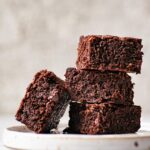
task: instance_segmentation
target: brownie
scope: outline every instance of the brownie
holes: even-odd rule
[[[127,73],[123,72],[110,72],[108,71],[102,72],[94,70],[78,70],[74,68],[68,68],[65,74],[66,80],[66,86],[68,89],[70,93],[72,101],[76,101],[86,103],[99,103],[108,102],[117,104],[132,105],[133,103],[133,98],[134,94],[132,88],[133,90],[133,85],[131,81],[131,78]]]
[[[60,119],[63,115],[68,104],[70,100],[70,97],[68,91],[65,87],[64,83],[65,82],[60,79],[52,72],[46,70],[42,70],[36,74],[33,81],[29,86],[26,91],[26,93],[24,97],[16,114],[16,119],[21,122],[25,124],[28,128],[37,133],[49,133],[51,129],[56,128],[60,120]]]
[[[106,103],[98,104],[88,104],[72,102],[70,105],[70,110],[69,114],[70,116],[69,125],[69,129],[72,133],[91,134],[112,134],[131,133],[135,133],[140,127],[141,108],[142,107],[133,105],[131,106],[126,106],[122,105],[118,106],[113,104]]]
[[[78,47],[78,58],[76,63],[78,69],[91,69],[103,71],[109,70],[112,71],[121,71],[130,73],[131,72],[140,73],[141,71],[142,58],[143,52],[141,52],[142,47],[143,47],[141,43],[142,41],[141,39],[128,37],[121,37],[106,35],[107,36],[99,35],[90,35],[88,36],[81,36],[80,39]]]

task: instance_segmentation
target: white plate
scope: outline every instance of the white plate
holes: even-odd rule
[[[143,123],[141,128],[138,132],[134,134],[130,134],[102,135],[89,135],[69,134],[37,134],[30,131],[24,126],[13,126],[5,129],[4,131],[3,138],[3,142],[5,146],[10,148],[22,150],[22,149],[49,150],[150,150],[150,126],[149,122],[144,124]],[[65,129],[63,128],[67,125],[61,125],[60,130]]]

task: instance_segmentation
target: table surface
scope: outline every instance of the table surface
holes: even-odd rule
[[[2,138],[3,130],[7,127],[17,125],[22,125],[20,123],[16,121],[13,115],[6,115],[8,116],[4,115],[0,115],[0,150],[11,150],[3,146],[2,142]],[[142,117],[141,121],[143,122],[150,123],[150,116],[149,115],[147,116]],[[64,118],[63,121],[64,123]]]

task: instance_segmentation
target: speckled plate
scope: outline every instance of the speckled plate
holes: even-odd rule
[[[15,126],[9,127],[4,130],[3,139],[3,144],[7,147],[14,149],[18,149],[21,150],[25,149],[46,150],[101,150],[99,149],[106,150],[150,150],[150,123],[143,123],[141,128],[137,133],[133,134],[102,135],[89,135],[69,134],[38,134],[34,133],[29,130],[24,126]],[[61,124],[59,129],[60,131],[66,127],[66,125],[65,124]]]

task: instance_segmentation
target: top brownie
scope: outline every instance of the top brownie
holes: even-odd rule
[[[105,35],[107,36],[99,35],[90,35],[86,36],[81,36],[80,39],[78,47],[78,58],[76,63],[78,69],[90,69],[104,71],[108,70],[111,71],[121,71],[131,73],[131,72],[140,73],[141,71],[142,58],[143,52],[141,52],[142,47],[143,47],[141,43],[142,41],[141,39],[128,37],[121,37],[113,36]]]

